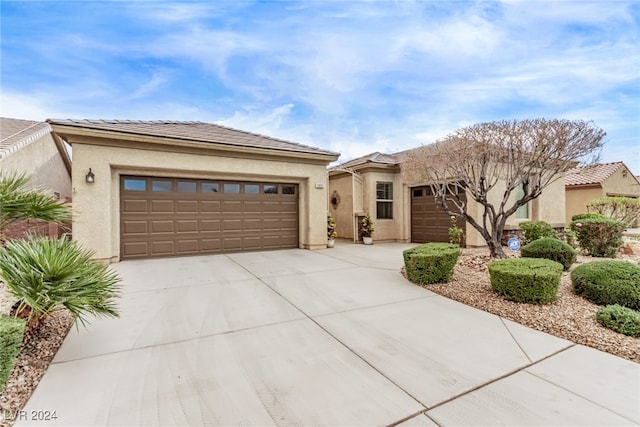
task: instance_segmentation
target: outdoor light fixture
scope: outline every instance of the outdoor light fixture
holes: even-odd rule
[[[95,176],[91,169],[92,168],[89,168],[89,172],[86,175],[86,182],[89,183],[94,183],[95,181]]]

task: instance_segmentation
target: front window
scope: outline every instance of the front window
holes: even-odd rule
[[[376,187],[376,203],[377,219],[393,219],[393,183],[389,182],[377,182]]]
[[[529,219],[529,203],[519,207],[515,214],[516,219]],[[515,190],[515,196],[516,200],[521,200],[524,196],[524,190],[522,184],[519,184]]]

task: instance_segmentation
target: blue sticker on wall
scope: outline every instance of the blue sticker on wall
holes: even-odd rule
[[[520,249],[521,245],[519,238],[513,237],[508,240],[508,246],[510,250],[516,251]]]

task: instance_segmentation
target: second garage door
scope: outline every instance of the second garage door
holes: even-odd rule
[[[449,242],[449,236],[448,231],[451,224],[451,217],[446,213],[435,199],[430,186],[411,188],[411,241],[416,243],[439,242]],[[459,218],[456,225],[464,230],[465,228],[465,221]],[[462,192],[459,196],[466,201],[466,194]]]
[[[126,259],[267,249],[298,248],[298,186],[293,184],[205,180],[128,176],[121,176],[121,209],[120,234],[121,258]]]

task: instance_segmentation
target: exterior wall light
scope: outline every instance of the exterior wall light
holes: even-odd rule
[[[90,167],[89,169],[89,172],[87,173],[85,178],[87,183],[94,183],[95,181],[95,175],[92,171]]]

